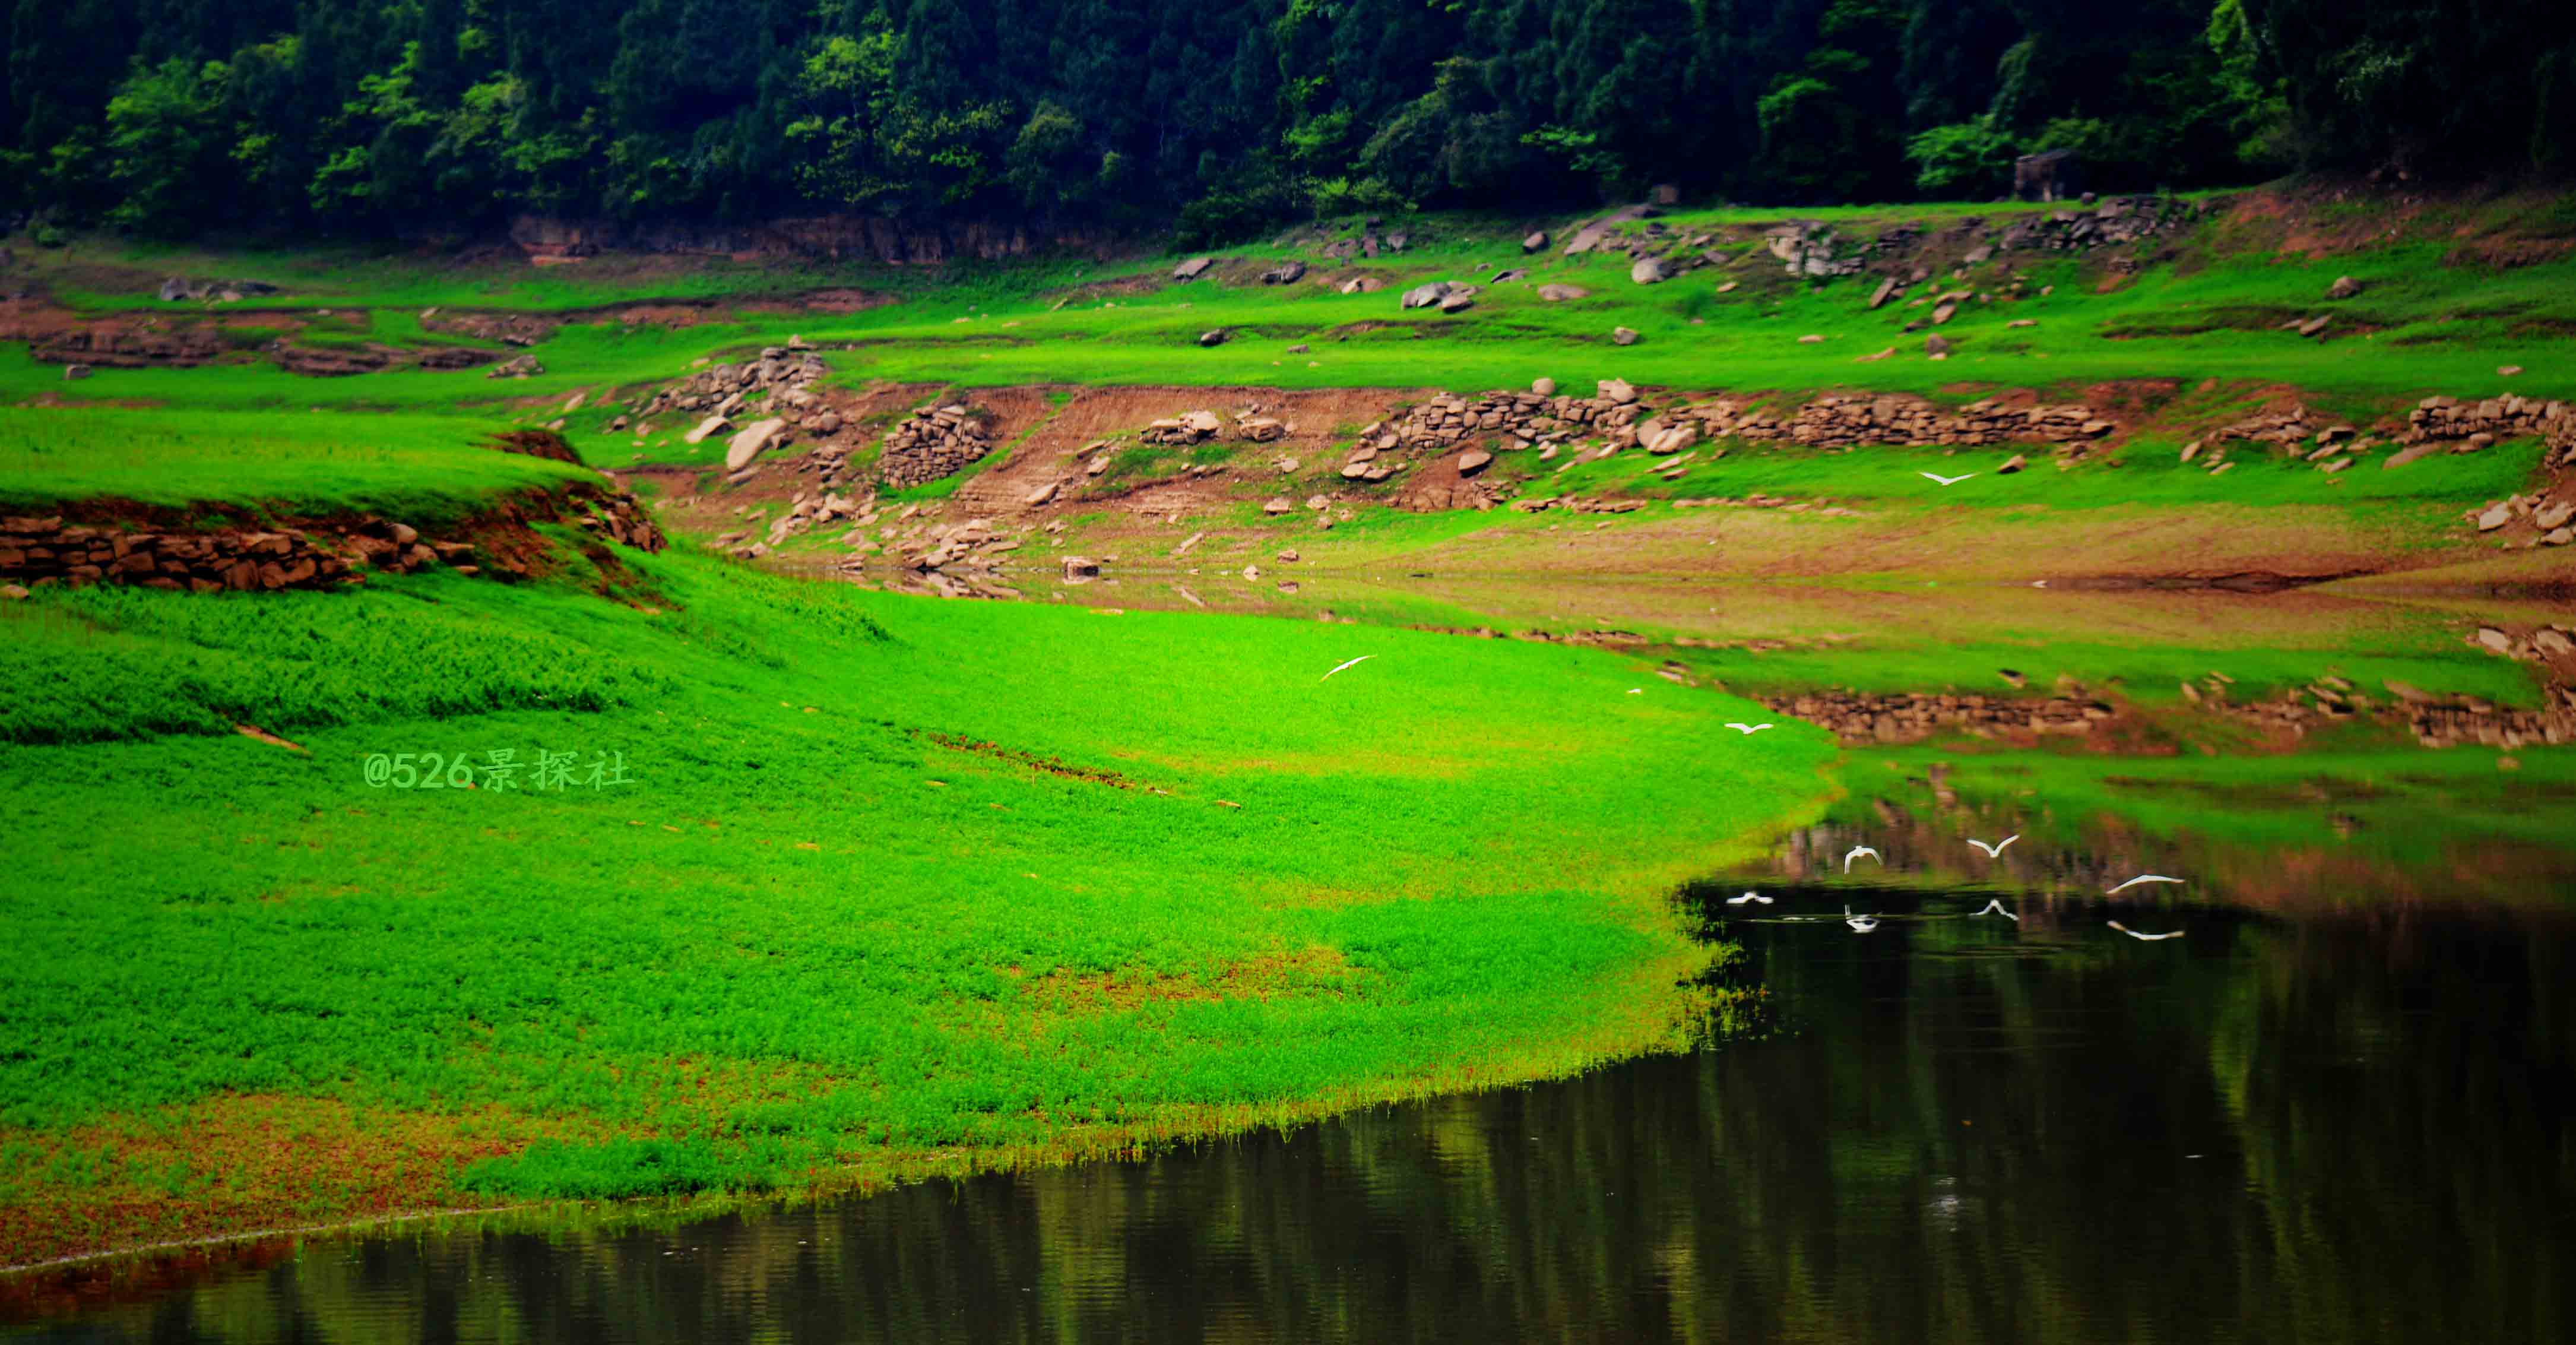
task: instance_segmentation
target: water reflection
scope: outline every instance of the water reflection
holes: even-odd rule
[[[2404,921],[2189,912],[2184,940],[2142,945],[2103,930],[2107,908],[2029,901],[2022,923],[1970,917],[1988,894],[1882,886],[1869,898],[1883,925],[1856,936],[1838,918],[1845,888],[1778,887],[1758,918],[1730,910],[1736,880],[1685,896],[1706,929],[1746,948],[1721,974],[1764,991],[1770,1011],[1757,1035],[1549,1085],[1378,1111],[1127,1164],[929,1184],[882,1196],[649,1230],[425,1235],[309,1244],[300,1255],[218,1273],[193,1288],[44,1329],[46,1338],[109,1341],[1214,1339],[2557,1340],[2576,1332],[2576,998],[2567,993],[2576,933],[2564,917],[2417,912]]]

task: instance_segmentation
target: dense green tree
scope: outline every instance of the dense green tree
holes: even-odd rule
[[[1689,193],[1788,203],[2001,191],[2016,153],[2077,149],[2095,185],[2115,190],[2241,180],[2297,164],[2469,173],[2576,167],[2576,7],[2539,0],[2478,0],[2467,13],[2437,0],[1361,0],[234,0],[15,0],[0,40],[0,207],[160,233],[239,224],[274,230],[484,228],[517,211],[736,222],[814,210],[1181,225],[1192,238],[1251,236],[1279,218],[1435,206],[1583,204],[1670,181]]]

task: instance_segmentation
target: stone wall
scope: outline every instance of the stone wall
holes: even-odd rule
[[[444,564],[470,577],[487,565],[524,575],[528,566],[507,552],[492,553],[463,535],[538,522],[570,522],[595,536],[646,551],[661,551],[667,542],[638,500],[624,491],[577,489],[565,495],[501,503],[452,529],[455,540],[433,540],[412,526],[372,515],[292,522],[273,529],[202,529],[69,521],[60,515],[0,518],[0,578],[32,587],[121,583],[195,592],[319,589],[363,582],[360,566],[399,574]]]
[[[962,403],[918,409],[886,432],[878,461],[879,480],[887,488],[905,488],[941,479],[982,458],[993,447],[983,421]]]
[[[129,531],[116,528],[66,523],[60,516],[0,518],[0,576],[39,586],[58,583],[73,586],[110,582],[201,592],[322,588],[355,581],[347,559],[297,533],[241,529],[204,532]]]
[[[1391,427],[1377,426],[1362,435],[1361,451],[1434,451],[1469,441],[1494,441],[1506,450],[1592,439],[1611,449],[1642,445],[1658,455],[1678,452],[1705,437],[1845,448],[1858,445],[1961,446],[2090,441],[2111,434],[2117,427],[2084,405],[2010,406],[1988,398],[1951,411],[1919,398],[1896,395],[1826,395],[1787,412],[1754,405],[1747,399],[1717,398],[1652,412],[1631,385],[1611,379],[1591,398],[1498,392],[1474,398],[1438,396],[1414,408]]]
[[[1982,737],[2001,735],[2086,735],[2117,713],[2109,704],[2073,696],[2041,698],[1988,696],[1979,694],[1871,694],[1831,692],[1762,698],[1771,711],[1821,725],[1848,742],[1904,743],[1922,740],[1947,729]]]

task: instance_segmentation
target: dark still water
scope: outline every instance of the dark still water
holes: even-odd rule
[[[106,1290],[21,1333],[77,1341],[1611,1340],[2558,1341],[2576,1339],[2576,1012],[2569,991],[2576,940],[2565,917],[2388,910],[2288,923],[2214,910],[2127,914],[2154,943],[2108,931],[2104,911],[2024,904],[2021,921],[1966,915],[1986,900],[1881,888],[1865,894],[1882,923],[1860,935],[1840,919],[1846,889],[1788,889],[1752,920],[1719,901],[1734,885],[1693,899],[1748,954],[1722,974],[1769,992],[1760,1029],[1690,1056],[1637,1061],[1563,1083],[1383,1110],[1140,1162],[918,1186],[886,1195],[651,1230],[324,1238],[149,1289]]]

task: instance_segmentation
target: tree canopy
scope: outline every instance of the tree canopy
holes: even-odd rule
[[[2434,0],[1287,0],[165,0],[19,0],[0,40],[0,208],[166,236],[216,229],[406,231],[483,228],[514,212],[728,223],[819,211],[1020,218],[1226,235],[1306,211],[1585,202],[1669,181],[1691,195],[1803,204],[1999,193],[2017,153],[2072,148],[2102,186],[2145,189],[2245,180],[2292,167],[2395,167],[2456,173],[2564,171],[2576,157],[2576,8],[2557,0],[2481,0],[2470,16]]]

